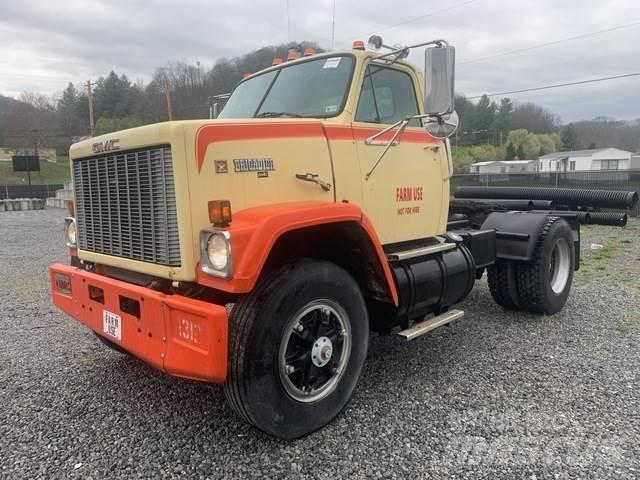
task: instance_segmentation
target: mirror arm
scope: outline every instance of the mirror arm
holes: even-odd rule
[[[409,116],[393,124],[381,131],[366,139],[365,142],[366,145],[386,145],[383,151],[368,173],[365,176],[365,181],[369,181],[368,180],[383,158],[391,147],[391,146],[399,144],[398,138],[404,131],[412,119],[418,119],[427,117],[430,115],[420,114],[419,115]],[[377,138],[394,129],[394,128],[398,128],[398,129],[391,139],[386,143],[379,143],[375,141]]]
[[[373,60],[383,59],[390,56],[395,55],[401,55],[405,52],[411,49],[416,48],[424,47],[434,45],[439,47],[444,46],[449,46],[449,44],[446,40],[440,39],[413,45],[408,46],[397,49],[393,49],[392,51],[377,55],[370,58]],[[396,58],[394,61],[398,59]]]
[[[452,152],[450,143],[449,138],[445,138],[443,142],[445,149],[445,154],[447,158],[448,170],[448,176],[442,180],[448,181],[453,177],[454,171],[453,161],[452,156]]]
[[[387,142],[376,142],[376,139],[393,129],[399,126],[406,121],[407,125],[412,119],[420,119],[425,118],[433,116],[429,114],[419,114],[417,115],[409,116],[404,119],[397,122],[389,126],[377,133],[369,137],[365,141],[365,145],[387,145]],[[400,128],[406,128],[406,124],[405,127]]]

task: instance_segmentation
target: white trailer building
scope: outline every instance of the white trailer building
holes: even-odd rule
[[[594,170],[598,171],[619,170],[627,170],[631,168],[631,157],[634,153],[615,148],[605,148],[599,149],[558,152],[545,155],[539,158],[538,170],[541,172],[552,172],[587,171]]]

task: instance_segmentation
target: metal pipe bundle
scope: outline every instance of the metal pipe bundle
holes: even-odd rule
[[[509,199],[550,200],[559,205],[612,208],[633,208],[638,202],[638,193],[633,191],[619,191],[580,189],[524,187],[496,187],[462,186],[455,189],[455,197],[462,199],[468,198],[477,199],[492,199],[496,198]]]

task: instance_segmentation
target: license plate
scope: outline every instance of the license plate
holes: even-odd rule
[[[121,341],[122,323],[121,316],[111,312],[103,310],[103,332],[107,335],[120,341]]]

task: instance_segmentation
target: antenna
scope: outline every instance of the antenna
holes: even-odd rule
[[[286,4],[287,22],[287,43],[291,42],[290,41],[290,17],[289,0],[286,0]]]
[[[331,43],[331,47],[332,51],[334,49],[335,37],[335,22],[336,4],[336,0],[333,0],[333,7],[332,24]]]

